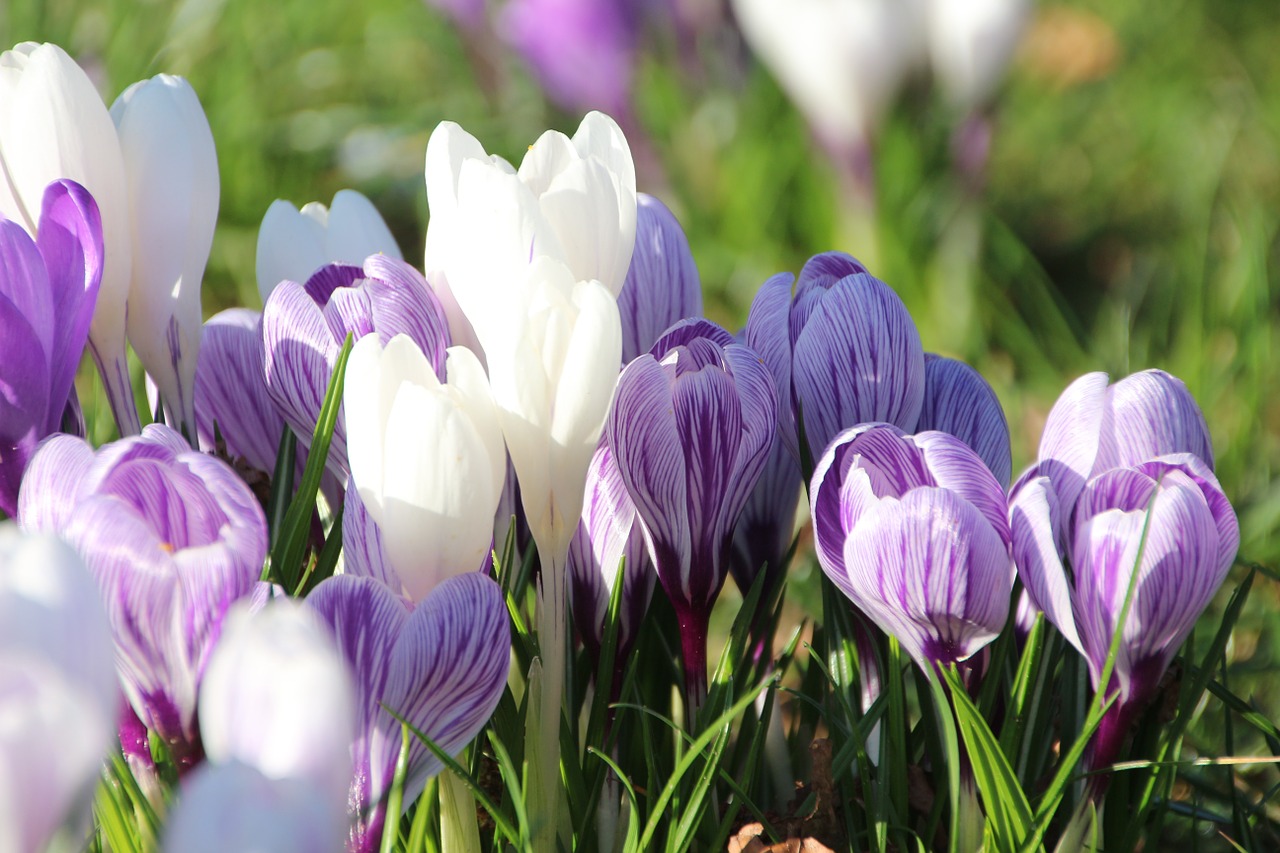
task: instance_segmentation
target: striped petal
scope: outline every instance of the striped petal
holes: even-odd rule
[[[635,247],[623,287],[618,297],[623,333],[622,360],[625,364],[649,349],[669,326],[682,319],[700,316],[703,310],[699,275],[683,231],[671,211],[654,197],[642,193],[637,196]]]
[[[1047,618],[1078,651],[1087,656],[1077,628],[1073,610],[1071,585],[1062,562],[1061,545],[1065,520],[1052,480],[1041,474],[1038,467],[1029,470],[1010,491],[1009,510],[1013,557],[1026,594],[1034,607],[1045,613]]]
[[[786,448],[795,458],[799,459],[794,410],[791,399],[792,365],[792,350],[788,325],[791,306],[791,290],[793,278],[789,273],[779,273],[766,281],[759,289],[752,303],[743,335],[744,342],[760,356],[774,377],[778,406],[778,433]]]
[[[1098,452],[1093,471],[1095,475],[1112,468],[1131,466],[1168,453],[1190,453],[1204,460],[1211,470],[1214,462],[1212,445],[1203,414],[1181,379],[1159,370],[1146,370],[1126,377],[1109,388],[1101,426]]]
[[[45,441],[27,470],[19,497],[17,517],[25,531],[58,532],[69,525],[86,479],[95,462],[93,449],[83,439],[67,435],[54,435]]]
[[[1012,462],[1008,424],[1003,410],[993,389],[977,371],[963,362],[931,354],[925,354],[925,389],[923,405],[915,431],[938,430],[955,436],[975,451],[995,476],[1003,489],[1008,487],[1012,472]]]
[[[285,423],[273,404],[263,374],[260,313],[243,308],[232,308],[219,313],[206,322],[203,331],[196,374],[196,415],[201,449],[212,451],[215,445],[215,432],[222,436],[228,455],[241,458],[258,471],[273,472]]]
[[[734,337],[722,327],[710,320],[695,317],[681,320],[673,324],[662,333],[649,349],[649,353],[659,360],[663,359],[669,352],[678,346],[686,345],[697,339],[707,339],[722,347],[736,342]]]
[[[869,273],[868,269],[853,257],[843,252],[833,251],[815,255],[808,260],[802,269],[795,290],[795,297],[789,320],[789,335],[793,348],[812,313],[818,306],[827,292],[845,278]]]
[[[1050,411],[1043,430],[1038,456],[1041,473],[1050,478],[1064,512],[1069,516],[1077,498],[1095,469],[1099,439],[1106,403],[1107,374],[1098,372],[1081,376],[1065,389]]]
[[[342,532],[344,574],[348,575],[374,578],[398,593],[402,593],[404,589],[402,581],[396,573],[384,548],[381,532],[361,498],[354,477],[348,480],[344,501]]]

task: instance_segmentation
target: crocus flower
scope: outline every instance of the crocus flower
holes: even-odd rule
[[[582,518],[569,548],[568,562],[574,622],[584,643],[594,659],[598,660],[607,622],[609,601],[621,569],[623,588],[619,619],[614,690],[621,688],[617,679],[650,601],[656,577],[646,549],[641,527],[637,521],[635,507],[625,487],[606,440],[602,437],[588,471]]]
[[[59,824],[87,819],[93,788],[112,743],[119,691],[112,659],[107,617],[95,582],[74,550],[53,536],[21,534],[13,522],[0,524],[0,721],[0,842],[0,850],[43,850]]]
[[[825,573],[850,600],[886,633],[895,637],[927,673],[935,666],[965,661],[997,636],[1007,618],[1014,576],[1004,490],[980,458],[957,438],[934,430],[910,436],[889,424],[865,424],[842,432],[819,460],[810,489],[816,553]]]
[[[132,264],[129,207],[123,158],[115,128],[100,96],[83,70],[57,45],[25,42],[0,55],[0,183],[0,211],[36,237],[45,189],[50,182],[66,178],[81,184],[92,196],[100,209],[104,249],[101,255],[101,287],[89,333],[90,349],[101,374],[112,411],[123,434],[138,433],[140,426],[125,359],[126,303],[130,287]]]
[[[179,763],[190,764],[200,756],[195,716],[197,691],[209,653],[229,604],[253,590],[267,551],[266,521],[258,501],[230,467],[213,457],[192,450],[183,437],[164,425],[152,424],[139,434],[94,450],[82,439],[61,435],[45,440],[30,463],[19,498],[19,521],[26,530],[56,532],[73,545],[99,581],[115,640],[117,669],[128,701],[143,723],[163,739]]]
[[[0,395],[6,402],[0,409],[0,511],[15,514],[20,480],[39,439],[60,430],[73,388],[74,375],[83,352],[99,288],[103,257],[102,230],[96,203],[84,188],[70,181],[56,181],[45,190],[39,221],[39,239],[34,242],[20,224],[0,216],[0,325],[6,330],[0,337]]]
[[[994,391],[986,380],[970,366],[957,360],[925,353],[925,390],[921,412],[915,427],[916,432],[938,430],[957,437],[978,454],[1003,488],[1008,486],[1012,472],[1012,462],[1009,431],[1005,414]]]
[[[965,112],[978,108],[990,97],[1013,56],[1031,12],[1030,0],[980,0],[958,3],[947,0],[928,0],[927,17],[928,46],[934,73],[951,103]]]
[[[562,108],[568,110],[599,109],[621,115],[629,110],[638,26],[635,4],[624,0],[512,0],[502,10],[498,28],[503,37],[524,59],[549,97]]]
[[[263,368],[269,393],[285,421],[296,431],[302,444],[309,446],[339,351],[349,332],[357,340],[373,332],[384,345],[398,334],[406,334],[426,356],[438,376],[442,374],[449,340],[447,322],[440,304],[420,274],[406,264],[381,254],[366,258],[363,268],[336,264],[320,268],[304,285],[289,281],[282,282],[267,299],[262,318]],[[347,469],[347,444],[344,420],[340,417],[333,433],[328,466],[335,475],[345,480]]]
[[[361,264],[369,255],[382,254],[401,261],[402,256],[393,236],[378,211],[366,196],[353,189],[337,191],[329,208],[319,202],[306,203],[300,210],[289,202],[277,199],[269,207],[259,228],[256,253],[256,275],[259,292],[265,305],[271,292],[283,281],[305,281],[320,267],[330,263]]]
[[[1129,466],[1109,469],[1087,482],[1071,510],[1055,489],[1056,481],[1033,468],[1015,486],[1010,502],[1014,557],[1030,599],[1086,659],[1094,688],[1119,697],[1107,713],[1091,745],[1090,765],[1096,768],[1111,764],[1118,756],[1129,727],[1154,693],[1163,674],[1230,569],[1239,544],[1238,519],[1207,463],[1190,453],[1174,453]],[[1110,682],[1099,684],[1123,605],[1132,585],[1133,595]],[[1091,790],[1099,795],[1104,781]]]
[[[654,566],[680,621],[688,697],[692,708],[697,709],[706,690],[706,631],[710,610],[728,572],[734,525],[762,470],[776,429],[776,395],[772,374],[753,350],[738,344],[722,329],[719,337],[696,337],[672,344],[664,352],[664,339],[655,344],[655,352],[633,360],[620,376],[606,431],[621,477],[634,501]]]
[[[289,777],[273,778],[252,765],[233,761],[225,763],[202,765],[183,782],[182,793],[166,821],[161,849],[167,853],[221,853],[232,850],[260,853],[292,853],[303,850],[313,853],[341,853],[347,846],[347,817],[341,808],[336,808],[309,780]]]
[[[195,440],[194,385],[202,318],[201,285],[213,238],[219,203],[219,178],[212,132],[194,90],[185,79],[165,74],[129,86],[111,108],[123,155],[132,229],[133,251],[132,283],[128,301],[128,337],[144,368],[155,381],[171,417]]]
[[[671,211],[655,197],[640,192],[637,197],[636,239],[630,265],[618,301],[623,336],[622,359],[624,364],[647,351],[668,328],[679,320],[701,316],[703,311],[700,278],[684,233]]]
[[[517,173],[507,162],[487,154],[479,142],[455,123],[445,122],[437,127],[428,143],[425,172],[431,217],[427,234],[425,268],[434,287],[448,289],[486,351],[502,335],[513,290],[524,286],[527,268],[537,257],[546,256],[564,263],[574,281],[600,281],[614,298],[621,291],[629,266],[636,233],[635,169],[626,139],[613,119],[594,111],[584,118],[573,138],[548,130],[530,147]],[[463,325],[451,317],[451,329]]]
[[[443,580],[414,610],[380,581],[365,577],[337,576],[324,580],[306,600],[332,628],[337,644],[356,676],[356,736],[350,747],[355,769],[350,785],[348,804],[352,827],[347,850],[359,852],[376,850],[386,816],[385,795],[390,786],[401,745],[401,726],[391,712],[398,714],[447,753],[456,756],[487,723],[505,689],[510,653],[510,639],[503,593],[494,580],[474,572]],[[411,806],[429,779],[444,767],[415,737],[410,748],[404,807]]]
[[[506,473],[506,456],[498,416],[484,371],[475,355],[464,347],[450,347],[446,363],[447,382],[442,384],[429,360],[408,336],[398,334],[383,348],[376,336],[366,336],[355,346],[347,366],[344,400],[352,479],[360,494],[362,503],[381,531],[381,541],[395,574],[410,599],[418,602],[445,577],[482,568],[492,547],[494,515]]]

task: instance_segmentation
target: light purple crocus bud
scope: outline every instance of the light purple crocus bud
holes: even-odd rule
[[[564,109],[572,111],[599,109],[618,115],[628,113],[635,55],[636,21],[626,0],[512,0],[502,12],[498,27],[505,39],[525,60],[549,97]]]
[[[93,788],[113,741],[119,690],[111,653],[109,626],[97,585],[78,555],[62,541],[50,535],[23,535],[12,521],[0,524],[0,721],[0,850],[43,850],[59,824],[88,820]]]
[[[162,850],[166,853],[221,853],[232,850],[260,853],[292,853],[305,850],[311,853],[342,853],[347,839],[347,820],[342,808],[334,808],[309,779],[271,777],[252,765],[233,761],[228,763],[202,765],[184,781],[181,795],[165,823]]]
[[[733,530],[739,515],[763,468],[776,428],[776,397],[772,374],[753,350],[734,342],[727,332],[704,320],[681,324],[655,345],[654,353],[634,359],[620,376],[606,428],[620,474],[635,504],[654,566],[679,618],[689,703],[696,712],[706,689],[706,636],[709,613],[728,572]],[[719,334],[680,338],[682,333],[703,324]]]
[[[1066,515],[1052,479],[1034,467],[1015,485],[1010,501],[1014,557],[1029,596],[1068,641],[1085,657],[1095,689],[1118,697],[1094,737],[1089,762],[1094,769],[1107,766],[1117,758],[1129,728],[1155,692],[1161,677],[1230,569],[1240,542],[1237,518],[1208,464],[1193,454],[1177,453],[1102,473],[1082,488],[1072,514]],[[1131,584],[1134,593],[1109,684],[1099,684],[1113,636]],[[1091,790],[1096,797],[1105,785],[1105,781]]]
[[[356,675],[356,734],[350,750],[355,767],[349,790],[348,807],[352,825],[347,851],[359,853],[376,850],[387,817],[385,797],[390,787],[402,742],[401,725],[389,711],[393,711],[454,757],[483,729],[505,690],[511,642],[502,590],[493,580],[476,572],[449,578],[435,587],[415,609],[375,578],[338,575],[323,581],[306,600],[332,628],[339,648]],[[406,809],[418,798],[428,780],[444,766],[414,737],[410,749],[403,804]]]
[[[1202,412],[1181,380],[1163,371],[1152,369],[1133,374],[1110,386],[1107,374],[1099,372],[1085,374],[1066,388],[1047,417],[1039,449],[1040,473],[1052,479],[1057,497],[1067,516],[1088,480],[1115,467],[1128,467],[1167,453],[1189,453],[1201,458],[1212,471],[1214,460],[1211,441]]]
[[[196,376],[196,414],[200,449],[209,452],[216,450],[216,437],[221,436],[228,457],[242,459],[255,470],[271,473],[274,468],[285,423],[272,401],[262,374],[261,313],[244,308],[231,308],[216,314],[204,324]]]
[[[648,607],[656,578],[633,503],[615,463],[606,439],[603,435],[588,470],[582,518],[569,548],[570,595],[576,628],[593,659],[598,660],[607,623],[609,601],[620,570],[620,562],[625,559],[615,671],[614,691],[620,687],[616,679]]]
[[[1012,471],[1010,436],[1006,417],[998,398],[988,382],[975,369],[960,361],[928,353],[925,357],[925,389],[922,409],[914,431],[938,430],[957,437],[973,450],[986,464],[1002,487],[1008,488]]]
[[[200,747],[195,718],[197,691],[209,653],[230,603],[254,590],[268,547],[264,512],[246,485],[225,462],[193,450],[179,433],[154,423],[137,435],[106,445],[96,452],[82,439],[58,434],[44,442],[30,463],[19,498],[19,520],[25,530],[56,532],[72,544],[98,579],[115,639],[117,669],[128,701],[143,723],[165,741],[176,762],[186,767],[199,759]]]
[[[44,191],[37,241],[32,239],[20,224],[0,216],[0,368],[0,482],[0,512],[15,514],[20,481],[39,440],[61,429],[72,392],[75,373],[85,347],[102,274],[103,240],[98,208],[86,189],[71,181],[54,181]]]
[[[263,367],[269,394],[287,424],[294,429],[303,445],[309,446],[337,357],[348,332],[357,340],[374,332],[384,347],[398,334],[406,334],[426,357],[438,377],[444,382],[446,350],[450,342],[447,321],[439,302],[421,274],[403,262],[384,255],[372,255],[359,267],[334,264],[320,268],[304,285],[286,280],[272,291],[263,310],[262,333],[264,352]],[[340,414],[334,430],[328,461],[329,470],[344,481],[348,471],[345,420]]]
[[[702,316],[703,309],[700,279],[685,234],[672,213],[660,200],[640,192],[637,196],[637,216],[635,246],[626,279],[618,298],[623,333],[622,360],[624,364],[648,350],[665,330],[679,320]]]
[[[981,459],[956,437],[934,431],[909,436],[889,424],[864,424],[841,433],[818,462],[810,489],[816,552],[826,574],[884,632],[894,636],[924,670],[966,660],[998,636],[1007,619],[1014,576],[1004,491]]]
[[[792,352],[792,401],[798,422],[802,421],[810,458],[816,461],[838,433],[859,423],[887,422],[907,431],[915,429],[923,404],[925,384],[924,354],[914,322],[898,295],[885,283],[871,276],[859,262],[844,253],[830,252],[812,257],[800,272],[789,316],[789,330]]]

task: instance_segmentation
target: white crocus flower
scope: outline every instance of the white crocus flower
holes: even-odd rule
[[[141,429],[131,390],[125,357],[126,311],[132,272],[132,244],[124,162],[115,127],[99,93],[81,68],[58,45],[24,42],[0,55],[0,213],[22,224],[35,237],[45,187],[54,180],[68,177],[87,188],[100,209],[104,240],[103,275],[89,335],[90,349],[101,372],[111,406],[122,433],[135,434]]]
[[[259,230],[256,254],[256,273],[259,291],[264,303],[271,292],[282,280],[305,282],[315,270],[328,263],[362,264],[368,256],[380,253],[402,261],[402,256],[393,236],[378,211],[366,196],[354,190],[344,189],[336,193],[329,207],[314,201],[304,205],[300,210],[287,201],[277,199],[269,206]]]
[[[426,358],[408,336],[397,335],[383,349],[375,335],[367,335],[356,344],[348,362],[344,392],[350,471],[361,500],[380,529],[385,552],[410,599],[421,601],[437,584],[451,576],[480,569],[492,545],[492,523],[505,475],[505,455],[499,421],[483,369],[474,353],[464,347],[451,347],[446,358],[446,383],[441,383]]]
[[[930,0],[928,28],[929,48],[934,72],[950,101],[961,110],[968,111],[980,106],[993,93],[1013,55],[1030,16],[1031,0]]]
[[[96,583],[75,551],[53,536],[21,534],[14,523],[0,524],[0,850],[42,850],[58,826],[87,819],[94,785],[116,734],[115,724],[120,700],[108,618]]]
[[[132,226],[134,272],[128,302],[128,336],[145,369],[155,381],[166,406],[193,440],[196,434],[194,407],[195,374],[202,321],[201,286],[212,243],[219,205],[219,174],[212,131],[194,90],[184,78],[163,74],[134,84],[122,93],[111,109],[124,159]]]
[[[201,735],[208,759],[215,764],[240,763],[258,769],[266,778],[304,780],[323,796],[334,811],[343,812],[353,770],[350,746],[355,730],[355,690],[352,677],[328,627],[316,615],[314,610],[293,599],[271,599],[257,611],[247,600],[237,604],[228,613],[200,686],[199,711]]]

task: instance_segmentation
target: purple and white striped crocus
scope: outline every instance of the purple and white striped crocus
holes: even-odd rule
[[[250,490],[226,463],[192,450],[181,434],[155,423],[136,435],[107,445],[96,452],[82,439],[60,434],[44,442],[31,461],[19,497],[18,519],[25,530],[56,532],[72,544],[99,581],[116,644],[116,663],[127,700],[142,722],[166,742],[176,762],[187,767],[199,759],[201,749],[196,724],[197,692],[207,658],[231,603],[253,591],[267,553],[267,527],[262,509]]]
[[[617,678],[649,604],[657,577],[647,552],[641,526],[637,521],[635,505],[627,491],[606,439],[603,435],[588,470],[582,518],[569,548],[568,561],[571,600],[575,625],[592,658],[598,661],[608,619],[609,602],[623,560],[623,583],[613,689],[621,687]]]
[[[700,278],[685,235],[678,221],[662,202],[650,195],[638,192],[635,245],[625,281],[617,301],[622,324],[622,363],[626,364],[649,349],[671,325],[682,319],[700,317],[703,312]]]
[[[1060,499],[1055,480],[1033,469],[1017,483],[1010,500],[1013,554],[1030,599],[1085,658],[1095,689],[1117,697],[1095,734],[1088,758],[1091,768],[1105,767],[1118,758],[1130,726],[1155,694],[1161,677],[1230,569],[1240,541],[1237,518],[1207,462],[1189,453],[1174,453],[1126,467],[1111,468],[1087,482],[1072,507]],[[1129,588],[1133,591],[1110,682],[1099,684]],[[1096,798],[1105,790],[1105,776],[1090,788]]]
[[[449,578],[438,585],[414,608],[374,578],[340,575],[324,580],[306,600],[332,628],[337,644],[356,678],[356,734],[350,750],[355,767],[347,802],[353,826],[347,848],[353,853],[376,850],[387,818],[385,796],[390,787],[402,741],[400,724],[390,712],[394,711],[450,755],[457,755],[480,731],[494,711],[505,688],[509,664],[510,640],[505,602],[499,585],[477,572]],[[410,749],[403,804],[407,809],[444,765],[414,737]]]
[[[729,333],[707,320],[678,323],[648,353],[632,361],[620,376],[606,430],[619,472],[634,503],[656,571],[675,609],[680,624],[688,700],[695,713],[705,695],[707,621],[728,571],[734,526],[764,466],[776,427],[776,394],[772,375],[756,352],[735,342]]]
[[[333,264],[318,269],[304,285],[284,280],[268,296],[262,318],[263,369],[269,394],[286,423],[296,431],[302,444],[309,446],[339,351],[348,333],[356,340],[375,332],[384,347],[398,334],[405,334],[419,347],[443,382],[446,351],[450,343],[447,319],[438,299],[421,274],[403,262],[384,255],[372,255],[360,266]],[[330,470],[344,482],[348,472],[345,419],[339,416],[331,442],[328,464]]]
[[[1007,619],[1014,576],[1004,490],[980,458],[965,443],[946,433],[930,431],[910,436],[889,424],[865,424],[842,432],[817,463],[810,491],[816,553],[825,572],[849,599],[887,634],[895,637],[927,673],[933,668],[966,661],[999,634]]]
[[[0,397],[5,403],[0,408],[0,511],[12,516],[16,511],[20,481],[39,440],[61,429],[73,395],[75,373],[86,344],[103,269],[103,240],[98,208],[87,190],[72,181],[54,181],[44,190],[37,239],[33,241],[19,222],[8,220],[0,212],[0,329]]]

